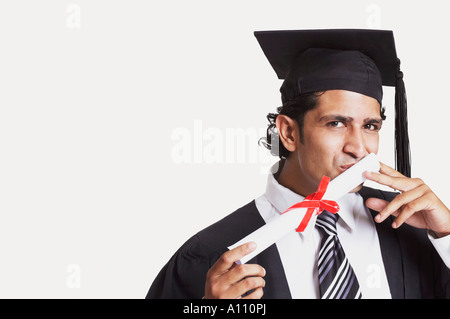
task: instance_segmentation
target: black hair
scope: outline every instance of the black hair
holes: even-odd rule
[[[264,145],[274,156],[278,156],[282,159],[286,159],[291,152],[286,149],[280,140],[276,126],[276,118],[280,115],[285,115],[296,121],[299,127],[300,135],[300,142],[304,144],[303,132],[304,120],[305,114],[309,111],[314,109],[317,105],[319,97],[325,92],[323,91],[319,92],[306,93],[298,95],[294,98],[283,103],[283,105],[277,108],[277,113],[269,113],[267,116],[269,123],[266,133],[266,137],[262,137],[259,141],[259,143]],[[385,107],[380,107],[380,113],[382,120],[386,120],[385,111]]]

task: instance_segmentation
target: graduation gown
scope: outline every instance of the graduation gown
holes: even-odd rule
[[[207,272],[228,247],[265,224],[253,201],[249,203],[212,225],[199,232],[182,245],[156,277],[148,292],[146,298],[182,299],[189,298],[194,299],[203,297]],[[427,298],[450,298],[450,271],[445,265],[427,237],[427,230],[417,229],[405,224],[396,230],[391,227],[393,216],[381,224],[375,223],[379,239],[383,261],[392,298],[396,299]],[[263,299],[289,299],[291,295],[277,248],[274,244],[248,262],[258,264],[266,269],[265,284]],[[364,187],[359,192],[365,201],[371,197],[383,199],[390,201],[398,194]],[[373,218],[378,212],[371,211]]]

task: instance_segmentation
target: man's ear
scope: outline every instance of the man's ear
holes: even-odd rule
[[[299,128],[297,122],[291,118],[285,115],[277,115],[277,117],[275,122],[280,139],[285,148],[290,152],[294,152],[296,149],[300,139]]]

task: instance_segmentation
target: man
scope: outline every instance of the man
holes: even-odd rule
[[[402,298],[450,298],[450,211],[421,179],[410,178],[409,143],[407,134],[406,101],[403,82],[396,53],[392,32],[367,30],[310,30],[306,31],[272,31],[255,33],[266,55],[280,78],[284,80],[281,90],[283,105],[276,114],[268,114],[270,122],[266,146],[282,158],[274,173],[269,175],[266,193],[215,224],[196,234],[181,247],[158,275],[148,293],[147,298]],[[323,213],[301,233],[291,232],[244,265],[236,262],[256,248],[254,243],[248,243],[231,250],[227,248],[317,190],[323,175],[333,179],[370,153],[377,153],[384,112],[382,105],[382,85],[396,85],[396,154],[398,171],[383,164],[379,173],[365,173],[366,178],[400,191],[400,195],[359,186],[338,201],[340,208],[338,214]]]

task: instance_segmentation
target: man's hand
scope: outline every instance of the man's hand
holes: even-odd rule
[[[373,198],[369,198],[366,203],[368,207],[380,213],[375,217],[375,221],[379,223],[383,222],[388,216],[393,215],[396,217],[392,225],[393,228],[398,228],[405,222],[410,225],[417,228],[425,228],[434,232],[437,237],[442,237],[450,234],[450,211],[442,202],[421,179],[406,177],[394,169],[380,162],[381,166],[380,173],[365,172],[365,178],[400,191],[401,193],[393,199],[390,203],[384,200]]]
[[[210,269],[207,274],[205,289],[205,299],[232,299],[239,298],[248,291],[255,290],[243,299],[258,299],[262,297],[263,293],[262,287],[266,284],[263,278],[266,272],[264,268],[256,264],[236,264],[235,262],[251,252],[256,248],[256,243],[250,242],[237,247],[232,250],[225,252]]]

